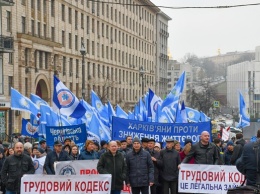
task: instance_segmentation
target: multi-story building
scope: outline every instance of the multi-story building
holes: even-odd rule
[[[9,97],[4,96],[4,89],[8,94],[9,90],[6,90],[4,86],[8,85],[8,84],[12,85],[13,80],[12,77],[4,76],[6,71],[8,71],[8,69],[6,69],[5,65],[12,64],[14,59],[13,57],[13,53],[14,49],[13,42],[14,38],[12,36],[12,16],[10,11],[9,10],[14,4],[13,0],[0,0],[0,55],[0,139],[4,139],[7,130],[11,128],[12,126],[12,111],[9,111],[10,107],[10,102],[8,98]]]
[[[155,67],[156,73],[155,72],[156,78],[156,89],[155,91],[157,95],[162,97],[167,95],[167,87],[168,83],[167,74],[167,68],[169,59],[168,52],[168,39],[169,35],[168,30],[168,22],[172,19],[164,13],[163,12],[159,12],[158,14],[157,12],[157,20],[156,22],[157,26],[156,31],[157,29],[157,34],[156,38],[157,38],[156,42],[157,44],[156,53],[157,55]]]
[[[78,0],[73,1],[67,0],[21,0],[16,2],[15,6],[9,7],[4,7],[2,14],[3,18],[10,18],[10,24],[7,20],[1,20],[6,29],[9,24],[10,30],[9,35],[14,36],[14,53],[10,59],[10,55],[4,55],[3,64],[4,74],[3,72],[4,86],[2,89],[2,96],[10,102],[10,88],[11,86],[27,97],[32,93],[36,94],[51,104],[52,93],[53,89],[53,75],[57,75],[62,82],[78,97],[82,98],[82,85],[86,85],[86,100],[90,100],[90,91],[95,90],[103,101],[109,100],[114,104],[118,103],[125,108],[131,108],[137,101],[149,87],[153,88],[155,81],[156,21],[156,15],[161,10],[148,0],[130,0],[126,1],[116,0],[104,2],[100,1]],[[21,124],[21,119],[24,113],[9,114],[9,117],[12,122],[9,128],[16,132],[20,130]],[[84,74],[87,79],[82,84],[82,57],[80,51],[83,42],[86,49],[86,57],[85,55],[86,66]],[[1,3],[8,0],[0,0]],[[139,71],[143,69],[146,71]]]
[[[236,108],[238,107],[238,92],[240,91],[243,95],[246,105],[248,109],[248,113],[253,116],[260,116],[259,114],[260,110],[260,89],[259,85],[260,81],[260,47],[256,47],[255,54],[255,61],[248,61],[232,65],[227,68],[227,100],[228,106]]]
[[[174,60],[169,60],[168,71],[168,77],[167,75],[168,81],[167,94],[170,92],[178,80],[181,74],[185,71],[186,75],[186,77],[185,84],[183,92],[181,96],[181,100],[184,100],[185,104],[189,90],[190,92],[192,88],[192,82],[193,78],[192,73],[192,67],[191,65],[187,63],[183,64],[178,62]],[[187,105],[189,105],[188,103]]]

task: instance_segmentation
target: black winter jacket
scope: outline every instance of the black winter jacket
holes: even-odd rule
[[[176,150],[172,149],[171,150],[166,148],[166,149],[160,151],[160,160],[157,162],[162,169],[162,176],[163,180],[168,181],[177,181],[178,179],[178,172],[179,174],[178,166],[181,162],[180,156],[178,152]]]
[[[6,158],[2,169],[1,176],[3,184],[5,184],[7,190],[18,192],[20,192],[21,177],[25,174],[34,174],[35,170],[34,167],[33,162],[30,156],[23,154],[19,155],[19,156],[14,154]]]
[[[138,152],[132,151],[126,154],[127,171],[126,184],[130,183],[131,187],[136,187],[149,186],[150,182],[154,183],[154,169],[153,162],[152,162],[150,154],[146,151],[145,151],[141,148]]]
[[[55,151],[51,151],[53,152],[48,153],[45,160],[45,163],[44,167],[47,173],[47,174],[51,175],[55,175],[54,164],[55,161],[68,161],[72,160],[71,158],[66,151],[61,151],[59,155],[59,158],[57,155]]]
[[[97,165],[97,169],[100,174],[111,174],[112,176],[112,181],[111,190],[122,190],[123,188],[123,183],[126,178],[126,173],[127,169],[125,160],[123,154],[118,151],[117,151],[115,156],[114,157],[110,151],[104,152],[101,156]]]
[[[156,161],[153,161],[154,167],[154,184],[158,185],[159,183],[159,179],[158,181],[159,177],[159,167],[158,163],[160,159],[160,152],[159,152],[155,150],[148,150],[149,154],[150,152],[151,157],[157,158],[156,159]]]
[[[195,159],[195,164],[214,164],[216,165],[220,163],[218,163],[219,157],[219,151],[218,151],[216,146],[212,143],[209,143],[208,146],[204,146],[199,140],[199,142],[192,146],[192,147],[188,155],[184,158],[183,163],[188,163],[193,156]]]
[[[236,162],[238,158],[242,155],[242,151],[245,144],[246,143],[244,139],[240,138],[242,139],[238,139],[236,142],[236,144],[233,151],[233,154],[232,154],[230,162],[231,162],[231,165],[235,165]]]

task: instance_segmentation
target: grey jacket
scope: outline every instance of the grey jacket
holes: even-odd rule
[[[184,158],[183,163],[188,163],[193,156],[195,159],[195,164],[214,164],[216,165],[220,164],[218,162],[220,156],[219,155],[219,151],[218,151],[216,146],[212,143],[209,143],[208,146],[205,146],[200,143],[202,142],[199,142],[192,146],[192,147],[188,155]]]

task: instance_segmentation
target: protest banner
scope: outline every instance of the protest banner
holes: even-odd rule
[[[98,174],[97,167],[98,160],[76,160],[72,161],[69,161],[55,162],[55,169],[56,175],[69,175],[71,174],[76,175],[83,175]],[[121,194],[125,194],[130,193],[130,188],[125,185],[124,184],[124,188],[121,192]]]
[[[52,146],[54,142],[58,140],[62,142],[67,138],[69,138],[75,142],[75,144],[85,143],[86,139],[86,125],[84,124],[80,124],[80,125],[62,126],[46,126],[46,144]]]
[[[115,117],[113,117],[112,126],[112,139],[121,140],[125,139],[127,135],[128,136],[137,137],[141,139],[145,137],[150,139],[153,138],[157,142],[165,142],[166,139],[171,138],[179,141],[183,146],[186,138],[191,139],[193,143],[200,141],[200,134],[204,131],[208,131],[211,135],[211,125],[210,121],[208,122],[192,123],[167,123],[145,122],[139,121],[126,119]]]
[[[111,175],[105,174],[107,175],[102,175],[97,175],[79,176],[49,175],[23,175],[21,182],[21,194],[38,194],[42,193],[55,194],[80,194],[84,193],[101,194],[105,194],[110,193],[111,187]]]
[[[208,165],[188,164],[182,164],[179,173],[179,192],[192,193],[204,193],[225,194],[229,188],[234,188],[241,185],[246,177],[239,172],[238,172],[235,166],[231,166],[223,165],[222,166],[216,165]]]

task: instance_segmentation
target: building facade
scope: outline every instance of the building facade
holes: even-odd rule
[[[157,20],[156,22],[157,26],[156,31],[157,29],[157,34],[156,39],[157,37],[156,44],[157,44],[156,51],[157,56],[156,60],[155,69],[156,80],[155,85],[156,85],[156,89],[155,91],[158,96],[163,97],[167,95],[168,94],[167,87],[168,83],[167,74],[167,68],[169,59],[168,52],[168,39],[169,35],[168,30],[168,22],[172,19],[164,13],[160,11],[157,15]]]
[[[57,76],[77,97],[82,98],[82,84],[84,84],[86,89],[85,100],[90,101],[90,90],[94,90],[100,97],[103,102],[109,100],[114,104],[119,104],[126,109],[130,109],[150,86],[153,89],[155,81],[156,25],[156,15],[160,10],[148,0],[143,0],[139,1],[135,0],[114,0],[109,2],[82,0],[21,0],[16,2],[14,6],[10,7],[4,7],[1,17],[6,18],[10,13],[11,23],[10,32],[14,37],[14,52],[11,59],[9,55],[4,55],[3,64],[4,73],[3,74],[4,84],[2,95],[10,102],[10,87],[13,87],[25,96],[29,97],[31,93],[36,94],[51,104],[53,85],[53,75]],[[21,125],[21,118],[25,116],[24,113],[11,115],[13,122],[9,127],[14,132],[20,131]],[[82,44],[86,47],[85,66],[85,72],[82,73],[82,57],[80,51]],[[8,25],[7,20],[3,19],[2,22],[3,26]],[[86,78],[85,83],[82,83],[82,75],[84,74]],[[144,71],[140,80],[142,67]]]

